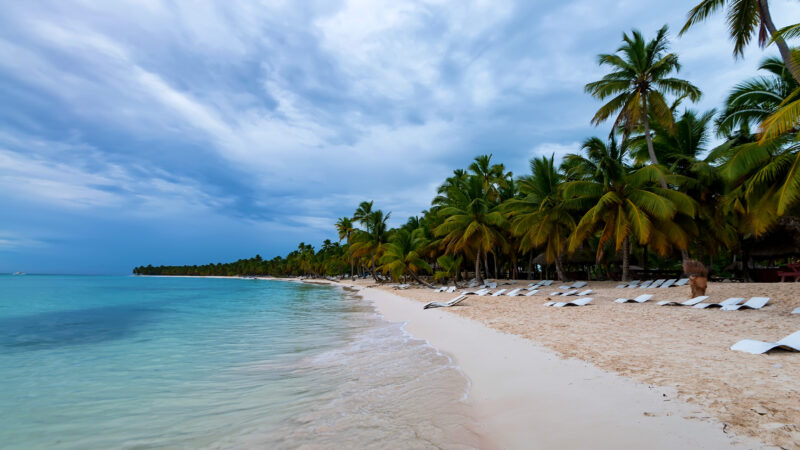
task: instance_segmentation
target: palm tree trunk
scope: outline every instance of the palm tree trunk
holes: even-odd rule
[[[623,252],[622,275],[622,281],[630,281],[630,242],[628,237],[626,237],[623,242]]]
[[[659,163],[655,153],[650,130],[649,123],[647,104],[646,95],[642,95],[643,115],[643,122],[648,150],[649,156],[651,161],[654,165],[658,165]],[[667,185],[663,176],[664,175],[659,174],[659,180],[662,188],[667,189]]]
[[[482,277],[480,272],[481,268],[481,257],[480,251],[479,249],[476,255],[475,268],[475,274],[476,279],[479,284],[483,284],[483,277]]]
[[[494,265],[494,271],[495,279],[499,279],[498,268],[497,253],[493,251],[492,254]]]
[[[796,65],[791,56],[791,52],[785,41],[781,38],[776,38],[775,43],[779,50],[781,57],[795,80],[800,84],[800,68]],[[759,10],[759,14],[767,29],[771,36],[774,36],[776,29],[771,17],[767,0],[758,0]]]
[[[488,279],[490,278],[489,268],[488,259],[488,254],[485,252],[483,252],[483,266],[485,278]]]
[[[429,283],[419,278],[411,269],[407,269],[407,271],[411,276],[413,279],[419,283],[424,285],[429,288],[434,289],[435,287]]]
[[[530,252],[529,256],[528,265],[527,267],[528,275],[527,279],[530,280],[532,279],[532,275],[533,265],[532,260],[533,262],[533,252]]]
[[[375,264],[375,256],[373,253],[371,260],[371,269],[372,275],[374,279],[377,283],[381,283],[377,276]]]
[[[562,255],[558,254],[555,259],[555,265],[558,277],[559,280],[565,282],[572,281],[570,280],[569,280],[564,270],[563,266]]]

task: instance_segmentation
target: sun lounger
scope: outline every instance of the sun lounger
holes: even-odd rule
[[[684,302],[670,301],[664,301],[658,302],[658,305],[663,306],[693,306],[709,298],[708,296],[699,296],[688,300]]]
[[[450,293],[454,293],[456,289],[456,287],[454,286],[449,286],[445,292]]]
[[[676,287],[680,287],[685,285],[689,282],[689,278],[681,278],[683,279],[679,279],[674,285]]]
[[[580,292],[575,295],[579,296],[583,296],[591,294],[594,291],[591,289],[587,289],[585,290]]]
[[[563,285],[559,286],[559,289],[570,289],[573,287],[570,285]]]
[[[541,282],[542,284],[541,280],[540,282],[534,283],[529,283],[528,286],[529,288],[533,288],[541,286]]]
[[[560,294],[562,296],[569,296],[574,295],[578,293],[578,290],[574,289],[573,290],[567,291]]]
[[[442,286],[442,287],[436,289],[435,292],[439,293],[444,292],[447,288],[446,286]]]
[[[800,331],[797,331],[775,343],[771,343],[747,339],[738,342],[731,346],[731,350],[741,351],[753,354],[761,354],[766,353],[774,349],[783,349],[793,351],[800,351]]]
[[[638,286],[640,282],[640,280],[634,280],[630,282],[629,282],[627,286],[627,288],[634,288]]]
[[[570,287],[577,289],[581,288],[587,285],[587,282],[583,281],[580,281],[573,283],[574,284]]]
[[[544,280],[541,285],[542,286],[550,286],[555,281],[553,280]]]
[[[639,288],[646,288],[650,286],[653,282],[653,280],[649,280],[642,282],[639,286]]]
[[[617,288],[624,288],[628,286],[627,283],[622,283],[624,284],[620,284],[615,287]]]
[[[534,295],[540,291],[536,289],[533,289],[523,295],[527,297]]]
[[[424,305],[423,309],[426,309],[440,307],[450,307],[455,305],[466,299],[467,297],[464,293],[446,302],[431,302]]]
[[[667,279],[661,286],[661,288],[668,288],[674,285],[674,283],[678,280],[674,279]]]
[[[551,302],[545,303],[545,306],[563,307],[568,306],[585,306],[589,304],[593,299],[591,298],[586,297],[567,302]]]
[[[614,301],[620,303],[628,303],[630,302],[643,303],[649,300],[654,296],[650,294],[644,294],[632,299],[623,298],[619,298]]]
[[[693,308],[701,309],[710,308],[722,308],[729,305],[737,305],[745,299],[743,298],[730,298],[718,303],[699,303],[694,305]]]
[[[481,296],[484,295],[490,291],[489,289],[481,289],[474,291],[462,291],[461,293],[464,295],[477,295]]]
[[[664,279],[660,279],[656,280],[648,287],[652,288],[656,288],[662,285],[666,280]]]
[[[509,290],[507,289],[499,289],[499,290],[491,294],[491,296],[496,297],[502,295],[507,291]]]
[[[521,288],[517,288],[510,291],[505,294],[507,296],[516,296],[521,295],[521,293],[523,289]]]
[[[729,305],[723,306],[721,310],[730,311],[742,309],[760,309],[764,306],[769,302],[770,298],[766,297],[754,297],[749,300],[743,304]]]
[[[800,307],[797,307],[799,308],[794,309],[790,314],[800,314]]]

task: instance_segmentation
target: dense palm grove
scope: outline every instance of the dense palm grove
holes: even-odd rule
[[[690,12],[685,30],[726,6],[735,55],[758,33],[760,45],[777,44],[781,57],[765,58],[757,75],[734,86],[720,111],[695,111],[688,104],[700,99],[701,91],[689,81],[678,78],[679,56],[669,52],[666,26],[649,41],[638,31],[623,35],[622,45],[613,53],[599,55],[599,64],[609,72],[599,80],[586,85],[586,92],[604,103],[591,121],[597,126],[612,121],[609,135],[586,138],[579,153],[567,155],[558,163],[552,155],[531,159],[529,173],[516,177],[490,155],[477,156],[465,169],[458,169],[442,183],[429,208],[397,228],[388,227],[389,214],[363,201],[351,216],[337,220],[338,242],[325,241],[318,250],[304,243],[286,256],[264,261],[260,256],[232,263],[197,266],[136,267],[134,274],[190,275],[369,276],[376,280],[412,280],[428,285],[432,280],[454,282],[470,277],[556,277],[564,281],[574,277],[631,279],[631,268],[679,272],[682,260],[693,258],[705,262],[717,274],[748,279],[756,262],[778,263],[792,253],[792,237],[780,235],[798,224],[800,187],[800,147],[797,143],[800,112],[799,55],[784,40],[800,36],[800,25],[774,29],[766,1],[736,1],[705,0]],[[785,239],[785,252],[753,258],[754,251],[774,239]]]

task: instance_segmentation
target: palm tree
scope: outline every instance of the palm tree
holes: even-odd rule
[[[365,201],[360,203],[358,207],[354,213],[352,220],[361,224],[364,225],[367,219],[372,212],[372,209],[374,201]]]
[[[452,279],[455,286],[458,288],[458,276],[463,259],[461,256],[457,257],[450,255],[442,255],[437,258],[437,263],[441,270],[436,271],[433,278],[438,281],[444,279]]]
[[[345,239],[349,247],[351,243],[351,239],[352,235],[355,230],[353,223],[351,219],[346,217],[342,217],[336,222],[336,226],[338,233],[339,241]],[[352,256],[350,258],[350,276],[354,278],[354,260]]]
[[[680,97],[685,96],[696,102],[701,94],[698,88],[685,80],[669,77],[672,73],[681,70],[677,54],[668,53],[667,26],[665,25],[658,32],[654,39],[647,43],[639,30],[633,30],[631,36],[623,34],[623,43],[614,54],[602,54],[598,56],[599,65],[609,65],[613,71],[598,81],[588,83],[584,90],[600,100],[613,97],[598,110],[592,120],[593,124],[598,125],[613,115],[617,114],[613,126],[614,131],[621,126],[629,134],[636,126],[643,125],[651,162],[655,164],[660,164],[653,148],[649,120],[650,116],[665,123],[671,123],[672,117],[671,111],[663,95],[670,94]],[[666,182],[661,178],[662,188],[666,188]]]
[[[504,187],[510,176],[510,172],[506,172],[503,164],[491,164],[491,159],[493,154],[477,156],[470,165],[469,170],[482,181],[483,190],[487,193],[489,200],[494,201],[498,201],[500,196],[500,189]]]
[[[445,247],[447,253],[454,254],[461,252],[467,252],[475,257],[476,278],[481,282],[483,281],[480,271],[480,265],[481,255],[490,252],[496,244],[505,245],[505,239],[501,231],[505,221],[503,214],[499,211],[498,207],[489,200],[483,188],[483,180],[474,176],[468,178],[463,189],[451,189],[448,198],[443,200],[448,206],[443,207],[439,212],[446,220],[433,231],[438,236],[443,236],[442,243]]]
[[[731,135],[743,126],[754,129],[763,122],[778,109],[781,104],[800,86],[790,73],[781,59],[774,57],[770,57],[762,61],[759,69],[767,72],[767,74],[749,79],[736,85],[726,99],[725,108],[717,122],[719,136],[726,136]]]
[[[660,187],[654,184],[665,177],[658,166],[649,165],[630,173],[625,173],[621,178],[610,180],[607,186],[603,182],[584,180],[570,181],[563,186],[563,194],[566,199],[576,199],[592,205],[579,221],[570,239],[569,252],[574,251],[589,237],[600,231],[600,236],[597,248],[597,259],[601,260],[605,246],[612,243],[617,251],[622,250],[623,262],[622,280],[630,280],[629,272],[631,244],[630,239],[634,237],[641,245],[648,244],[661,254],[666,255],[673,245],[684,249],[688,244],[688,236],[672,219],[679,213],[694,217],[695,207],[693,200],[685,194],[674,190]]]
[[[356,230],[353,237],[353,243],[351,246],[351,255],[358,258],[365,257],[369,259],[371,270],[371,274],[376,282],[381,282],[377,275],[376,260],[382,255],[388,236],[388,227],[387,222],[390,217],[391,213],[385,214],[380,210],[375,210],[370,212],[367,216],[362,218],[361,221],[365,226],[365,230]],[[370,206],[373,202],[369,202]]]
[[[564,179],[554,166],[554,154],[549,157],[534,158],[530,161],[531,175],[520,178],[519,183],[520,191],[523,197],[506,201],[503,206],[510,220],[510,230],[513,235],[521,237],[519,244],[521,250],[525,252],[544,246],[547,263],[555,263],[559,280],[568,281],[563,265],[563,256],[571,233],[575,228],[576,222],[569,208],[569,202],[564,201],[559,188]]]
[[[789,69],[794,79],[800,83],[800,69],[793,59],[792,54],[782,35],[776,28],[772,20],[769,8],[768,0],[703,0],[688,13],[687,22],[678,35],[681,35],[694,25],[703,21],[713,13],[727,4],[728,8],[727,19],[730,36],[734,43],[734,56],[738,57],[743,56],[744,49],[757,32],[759,46],[764,47],[769,41],[769,36],[776,43],[784,63]]]
[[[383,254],[380,259],[381,269],[390,272],[395,279],[406,274],[410,275],[415,281],[433,289],[432,285],[419,278],[417,273],[421,270],[430,271],[431,269],[427,262],[421,257],[421,253],[428,243],[424,236],[424,231],[420,227],[412,232],[401,228],[394,233],[389,243],[385,244],[383,250]]]

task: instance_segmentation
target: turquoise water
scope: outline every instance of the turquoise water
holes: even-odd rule
[[[400,447],[472,446],[476,443],[464,398],[468,382],[448,358],[421,341],[409,338],[398,325],[381,321],[366,302],[337,288],[261,280],[134,277],[42,276],[0,276],[0,448],[127,448],[174,447],[208,448],[383,447],[389,438]]]

